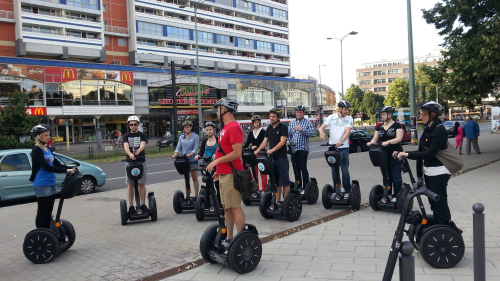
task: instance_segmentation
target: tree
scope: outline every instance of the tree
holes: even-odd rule
[[[394,80],[391,85],[388,94],[385,99],[384,105],[389,105],[395,107],[409,107],[409,82],[401,78],[397,78],[399,79]]]
[[[369,119],[373,120],[375,119],[376,109],[383,106],[384,104],[384,100],[385,100],[384,96],[376,94],[373,91],[369,91],[365,93],[362,102],[362,109],[363,113],[366,113],[369,117]]]
[[[364,92],[357,85],[353,84],[346,90],[345,100],[350,102],[351,104],[351,108],[350,113],[352,116],[356,116],[355,115],[363,110],[362,105],[363,98],[364,96]]]
[[[480,102],[482,98],[486,98],[500,83],[500,35],[500,17],[500,2],[496,0],[443,0],[443,3],[438,3],[431,9],[423,11],[423,18],[430,24],[434,24],[440,35],[444,36],[443,51],[444,60],[438,63],[442,77],[439,88],[447,97],[465,106],[471,107]]]
[[[16,92],[8,96],[9,104],[4,107],[5,108],[0,108],[0,135],[5,137],[12,136],[18,141],[20,137],[28,135],[30,131],[38,122],[38,118],[34,116],[31,116],[26,113],[27,105],[29,98],[26,93],[20,92]]]

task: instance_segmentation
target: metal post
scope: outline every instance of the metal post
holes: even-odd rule
[[[474,215],[473,213],[473,247],[474,269],[474,281],[486,281],[485,256],[485,230],[484,209],[484,205],[480,203],[473,204]]]
[[[410,101],[410,115],[415,117],[416,112],[415,95],[415,91],[414,84],[415,86],[414,67],[413,44],[412,27],[411,4],[411,0],[407,0],[407,15],[408,35],[409,63],[409,79]]]
[[[175,62],[171,60],[171,77],[172,81],[171,84],[172,88],[173,106],[173,111],[171,115],[171,126],[172,132],[174,135],[174,145],[177,145],[178,136],[177,129],[177,106],[176,85],[175,64]]]
[[[344,89],[343,82],[343,53],[342,42],[345,37],[344,37],[340,40],[341,54],[341,80],[342,96],[342,100],[343,98]]]
[[[201,140],[202,138],[202,134],[203,122],[203,118],[201,102],[201,88],[200,83],[199,62],[199,52],[198,39],[197,18],[197,13],[198,5],[203,1],[199,1],[195,6],[194,8],[195,20],[195,34],[196,54],[197,76],[197,90],[198,104],[199,126],[199,135]]]
[[[320,102],[318,106],[317,107],[319,111],[318,118],[319,116],[319,125],[321,126],[323,123],[323,117],[322,98],[321,83],[322,85],[321,70],[321,65],[319,65],[319,74],[320,84],[318,88],[319,88],[319,92]]]
[[[415,281],[415,263],[413,254],[414,250],[414,246],[408,241],[403,241],[401,244],[399,259],[399,273],[401,281]]]

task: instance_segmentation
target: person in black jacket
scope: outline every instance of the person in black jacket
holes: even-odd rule
[[[425,127],[424,131],[420,139],[418,151],[404,152],[394,152],[393,156],[397,156],[400,161],[405,157],[409,159],[417,160],[417,176],[421,182],[423,175],[426,187],[441,197],[437,202],[429,200],[436,224],[445,224],[450,225],[456,228],[456,225],[451,220],[451,213],[448,205],[447,190],[447,185],[450,178],[450,172],[435,156],[438,151],[446,149],[448,144],[448,140],[446,128],[442,125],[442,121],[438,117],[442,115],[444,108],[439,104],[433,101],[426,101],[418,105],[420,112],[420,117]]]
[[[255,150],[261,145],[265,137],[265,131],[261,125],[261,115],[254,115],[251,117],[252,125],[253,129],[249,132],[246,143],[243,146],[243,148],[247,148],[251,146],[252,149]],[[263,193],[266,187],[267,183],[267,175],[260,173],[261,183],[260,185],[257,179],[257,183],[259,191]],[[259,171],[256,166],[252,167],[252,171],[256,176],[258,178]]]
[[[70,168],[61,163],[53,156],[51,149],[47,145],[50,139],[50,127],[43,125],[36,125],[31,131],[31,135],[35,139],[36,145],[32,150],[31,154],[32,160],[32,173],[30,179],[33,184],[36,198],[37,196],[38,209],[35,223],[37,228],[45,228],[50,229],[51,220],[53,207],[57,194],[55,173],[74,173],[74,168]]]

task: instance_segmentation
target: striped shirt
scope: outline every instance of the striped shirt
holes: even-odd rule
[[[298,150],[309,151],[309,147],[308,143],[309,141],[309,137],[314,137],[316,134],[314,129],[310,121],[304,118],[300,119],[300,120],[296,119],[290,122],[288,129],[288,141],[296,145],[292,147],[294,154]],[[295,130],[295,126],[301,126],[302,130],[298,131]]]

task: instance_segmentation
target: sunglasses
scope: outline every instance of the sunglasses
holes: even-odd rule
[[[129,126],[136,126],[140,125],[136,123],[133,123],[129,124]]]

